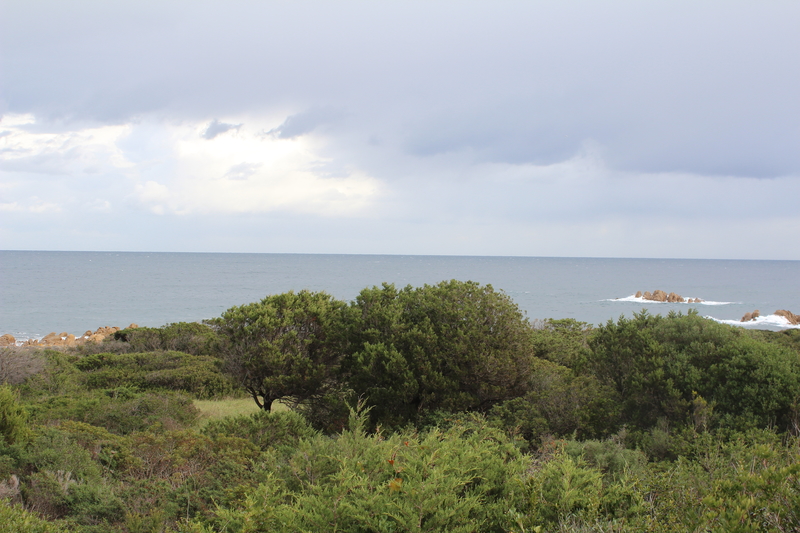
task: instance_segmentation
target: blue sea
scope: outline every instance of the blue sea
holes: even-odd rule
[[[567,258],[278,254],[96,252],[0,251],[0,334],[9,333],[19,339],[40,338],[50,332],[79,334],[103,326],[160,326],[171,322],[194,321],[216,317],[232,306],[256,301],[270,294],[303,289],[326,292],[346,301],[354,299],[361,289],[387,282],[398,286],[432,284],[448,279],[471,280],[505,291],[531,319],[570,318],[596,325],[646,309],[653,314],[696,309],[701,315],[738,325],[743,314],[758,309],[762,316],[746,326],[775,330],[789,327],[785,320],[772,314],[778,309],[787,309],[800,315],[800,261]],[[649,302],[634,298],[635,293],[658,289],[705,301],[701,304],[674,304]]]

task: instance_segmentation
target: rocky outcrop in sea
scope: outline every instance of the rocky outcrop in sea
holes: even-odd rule
[[[634,297],[650,301],[672,303],[700,303],[704,301],[699,298],[692,298],[686,299],[680,295],[673,292],[667,293],[662,290],[658,289],[651,293],[648,291],[643,292],[638,290]]]

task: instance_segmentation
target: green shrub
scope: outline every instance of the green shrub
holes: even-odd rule
[[[261,484],[238,507],[219,507],[209,521],[212,530],[246,532],[271,531],[508,531],[525,519],[526,495],[525,478],[529,463],[508,438],[479,418],[472,418],[443,431],[435,429],[422,435],[412,431],[388,435],[364,433],[366,417],[362,414],[352,416],[350,428],[334,439],[320,435],[308,440],[299,440],[296,450],[284,461],[267,464],[269,480]],[[202,523],[196,520],[193,531],[203,531]]]
[[[84,373],[86,384],[89,389],[113,388],[122,386],[135,387],[141,390],[169,390],[187,392],[199,398],[212,398],[233,394],[234,386],[230,379],[221,372],[221,360],[206,356],[197,356],[175,351],[168,352],[156,352],[121,354],[102,353],[81,358],[75,364],[76,368]]]
[[[260,411],[250,415],[231,417],[219,420],[210,421],[203,429],[203,434],[210,436],[221,435],[230,435],[248,440],[264,451],[269,448],[296,445],[299,440],[312,438],[317,434],[302,415],[290,411],[273,413],[265,411]]]
[[[79,395],[49,398],[31,406],[32,413],[38,422],[73,420],[104,428],[113,433],[123,435],[157,426],[166,429],[175,429],[192,425],[197,420],[198,412],[190,398],[183,394],[168,391],[139,393],[128,388],[99,390]]]
[[[7,385],[0,385],[0,445],[12,445],[18,442],[22,443],[28,440],[31,435],[31,431],[28,425],[28,413],[18,401],[18,394]]]
[[[17,505],[10,505],[0,502],[0,533],[65,533],[70,530],[54,522],[45,520]]]
[[[120,330],[114,334],[114,339],[127,343],[129,352],[170,351],[178,351],[196,355],[210,355],[216,353],[218,340],[214,330],[207,325],[199,323],[178,322],[169,324],[158,328],[149,328],[145,327]]]
[[[668,317],[653,316],[643,312],[630,319],[623,318],[596,329],[588,342],[592,349],[588,368],[605,384],[614,388],[620,399],[622,422],[634,429],[649,430],[661,420],[674,427],[690,424],[702,430],[708,429],[711,418],[698,420],[703,402],[707,408],[706,414],[714,413],[716,422],[722,426],[735,429],[776,426],[784,430],[792,428],[797,421],[798,391],[800,387],[800,360],[797,353],[779,344],[757,340],[743,330],[702,318],[694,312],[684,315],[672,313]]]

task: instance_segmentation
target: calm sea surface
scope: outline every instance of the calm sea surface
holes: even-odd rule
[[[768,315],[781,308],[800,314],[800,261],[775,261],[489,257],[267,254],[81,252],[0,251],[0,334],[9,333],[20,339],[41,337],[52,331],[78,334],[102,326],[158,326],[177,321],[194,321],[218,316],[230,307],[256,301],[270,294],[303,289],[324,290],[341,299],[352,300],[362,288],[388,282],[398,286],[430,284],[449,279],[472,280],[504,290],[532,318],[571,318],[596,324],[647,308],[652,314],[695,308],[703,315],[737,322],[743,314],[758,308],[765,317],[757,327],[780,328],[781,323]],[[659,289],[705,300],[707,304],[661,304],[631,299],[634,292]]]

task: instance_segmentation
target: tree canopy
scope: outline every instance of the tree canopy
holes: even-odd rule
[[[322,394],[330,381],[341,356],[341,350],[335,341],[341,319],[341,314],[346,305],[324,292],[312,292],[304,290],[297,293],[291,292],[269,296],[258,302],[230,308],[212,323],[220,338],[220,353],[228,371],[248,392],[262,409],[269,410],[275,400],[283,399],[297,403]]]
[[[528,321],[518,307],[508,296],[489,285],[451,280],[431,286],[397,288],[390,284],[363,290],[351,306],[348,352],[342,364],[349,386],[373,407],[373,416],[387,422],[407,422],[428,411],[440,409],[454,411],[468,410],[485,411],[498,402],[523,394],[528,390],[531,365],[533,359]]]

